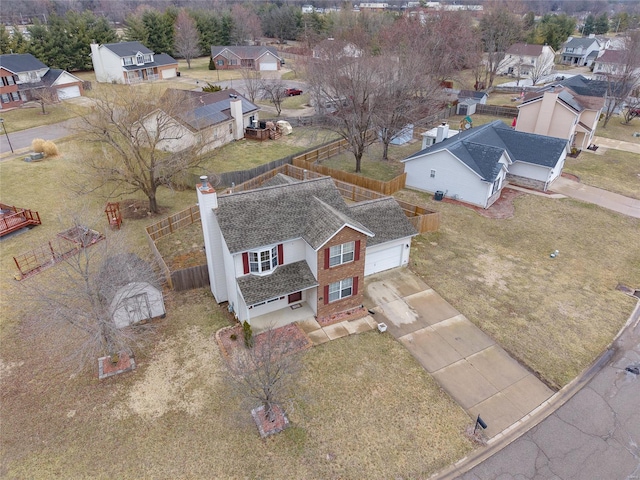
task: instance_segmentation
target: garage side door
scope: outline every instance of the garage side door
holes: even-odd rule
[[[367,252],[365,259],[365,275],[369,275],[400,266],[402,261],[402,245],[399,245],[371,253]]]
[[[80,90],[78,85],[61,88],[57,90],[58,100],[62,100],[79,97],[80,95]]]

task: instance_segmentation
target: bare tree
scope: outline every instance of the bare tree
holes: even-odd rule
[[[364,54],[357,57],[346,57],[341,55],[342,47],[339,52],[329,52],[309,63],[307,71],[308,79],[315,101],[320,106],[320,113],[325,112],[325,124],[346,140],[355,158],[355,172],[361,172],[361,161],[367,147],[376,140],[376,135],[370,130],[374,125],[374,119],[376,96],[383,78],[382,72],[389,68],[388,62],[382,57],[374,57]]]
[[[81,335],[82,341],[75,355],[85,363],[105,354],[112,355],[122,351],[131,354],[132,348],[145,340],[140,335],[148,331],[148,326],[140,328],[116,325],[116,312],[127,308],[127,302],[133,297],[145,294],[147,286],[160,287],[159,279],[151,265],[132,253],[127,253],[127,247],[122,236],[115,232],[106,239],[96,243],[96,232],[74,219],[75,238],[80,247],[77,254],[69,257],[48,271],[22,282],[20,287],[31,303],[30,315],[38,317],[38,328],[57,333],[62,326],[70,327]]]
[[[614,113],[623,107],[628,98],[640,85],[640,31],[634,31],[628,33],[624,40],[624,44],[618,64],[610,65],[606,72],[599,72],[599,75],[606,77],[607,85],[607,102],[605,106],[603,128],[605,128]]]
[[[533,86],[546,76],[550,74],[554,64],[554,57],[551,52],[547,52],[544,55],[544,51],[542,56],[538,58],[533,66],[530,70],[530,77],[532,81]]]
[[[507,4],[501,3],[497,3],[489,6],[480,21],[480,33],[486,55],[488,81],[487,86],[491,87],[502,61],[504,60],[507,49],[518,40],[521,34],[521,22],[520,18],[511,12]]]
[[[171,186],[174,178],[191,168],[197,166],[200,161],[199,155],[203,141],[197,137],[191,142],[184,137],[184,131],[175,119],[194,106],[183,91],[170,90],[161,96],[158,90],[143,91],[135,88],[122,90],[107,86],[94,100],[94,106],[91,114],[82,117],[83,121],[79,128],[85,139],[102,147],[102,155],[88,155],[82,160],[81,169],[88,177],[87,186],[99,186],[112,182],[123,193],[143,192],[149,200],[149,212],[158,213],[157,190],[159,186]],[[172,141],[183,147],[181,151],[163,151]]]
[[[53,89],[48,87],[42,87],[38,88],[35,88],[29,91],[30,96],[41,105],[41,111],[42,115],[47,115],[46,106],[51,105],[58,102],[57,92]]]
[[[270,328],[265,332],[254,337],[250,347],[239,347],[230,361],[230,368],[238,388],[238,392],[249,408],[254,407],[256,403],[263,407],[267,420],[274,421],[279,413],[286,413],[295,396],[296,379],[300,370],[299,356],[294,353],[295,349],[285,332],[278,331]]]
[[[636,95],[628,98],[626,104],[626,108],[623,112],[623,124],[629,125],[633,119],[633,118],[640,117],[640,92],[636,92]]]
[[[277,79],[263,79],[260,84],[260,90],[263,99],[270,101],[274,106],[279,117],[282,109],[282,102],[286,97],[284,82],[280,79],[276,78]]]
[[[260,71],[250,68],[245,67],[240,71],[249,100],[254,104],[256,98],[260,92],[262,83],[261,75]]]
[[[262,29],[260,19],[254,11],[238,3],[231,6],[231,16],[233,21],[233,25],[231,29],[230,38],[231,43],[235,45],[246,45],[249,38],[255,43],[257,39],[262,35]]]
[[[195,22],[186,10],[182,9],[179,13],[176,19],[175,24],[174,47],[177,55],[182,57],[186,60],[189,70],[191,67],[191,60],[200,54],[199,40],[199,34]]]

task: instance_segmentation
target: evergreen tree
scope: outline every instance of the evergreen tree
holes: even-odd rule
[[[128,41],[138,41],[147,46],[148,40],[148,36],[146,28],[143,22],[141,17],[136,15],[128,15],[125,20],[125,28],[124,26],[125,40]]]
[[[171,55],[173,54],[174,36],[174,22],[177,15],[174,9],[168,9],[162,14],[154,10],[148,10],[143,13],[142,17],[142,21],[145,27],[147,35],[147,43],[144,45],[155,53],[165,53]]]
[[[220,31],[220,26],[217,15],[210,11],[200,10],[193,13],[193,17],[196,23],[196,27],[200,38],[199,43],[201,54],[205,55],[210,54],[212,45],[224,45],[221,41],[219,33]]]
[[[0,54],[7,54],[12,53],[11,50],[11,39],[6,29],[4,28],[0,28]]]
[[[594,32],[599,35],[606,34],[609,30],[609,21],[608,16],[605,11],[603,14],[597,17],[595,24]]]
[[[594,32],[595,26],[595,17],[593,14],[589,14],[586,19],[585,22],[582,32],[583,36],[587,36]]]
[[[17,53],[28,53],[29,49],[29,43],[21,31],[14,25],[14,32],[11,37],[10,46],[10,52]]]

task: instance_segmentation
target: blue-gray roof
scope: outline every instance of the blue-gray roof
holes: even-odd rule
[[[256,59],[268,52],[275,56],[276,58],[280,59],[275,48],[274,47],[260,46],[211,46],[211,57],[214,58],[227,49],[235,55],[242,59]]]
[[[495,180],[502,166],[497,162],[504,151],[513,162],[519,161],[553,168],[566,147],[566,140],[547,136],[515,131],[500,120],[496,120],[490,123],[464,131],[455,136],[420,151],[406,158],[403,162],[411,161],[428,154],[443,150],[449,151],[486,181],[491,182]]]
[[[482,91],[465,90],[461,90],[458,95],[459,100],[460,99],[465,99],[469,98],[473,99],[482,100],[486,95],[488,98],[488,94],[486,92]]]
[[[606,97],[608,86],[608,82],[600,80],[596,80],[588,79],[581,75],[577,75],[565,79],[559,82],[555,83],[556,84],[568,87],[579,95],[585,96]]]
[[[140,70],[148,68],[156,67],[174,64],[178,63],[174,58],[166,54],[155,54],[153,57],[154,62],[148,62],[141,65],[131,65],[123,66],[123,69],[131,71]]]
[[[4,54],[0,56],[0,67],[5,69],[12,73],[16,74],[24,72],[34,71],[47,68],[47,66],[31,54]]]
[[[591,45],[596,42],[600,45],[598,40],[594,38],[590,38],[573,38],[564,44],[564,48],[577,48],[581,47],[585,48]]]
[[[114,53],[120,57],[126,57],[135,55],[139,52],[143,54],[153,54],[154,52],[146,47],[141,43],[137,41],[130,41],[128,42],[120,42],[116,43],[104,44],[102,46],[110,50]]]

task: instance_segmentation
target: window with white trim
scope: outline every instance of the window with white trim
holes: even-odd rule
[[[277,246],[269,249],[258,251],[250,251],[248,255],[249,257],[249,269],[251,273],[261,273],[270,271],[278,265],[278,251]]]
[[[347,243],[331,247],[330,248],[330,253],[329,266],[331,267],[350,262],[354,260],[355,242],[352,241]]]
[[[145,54],[143,55],[144,63],[148,63],[152,62],[152,55],[150,54]]]
[[[436,170],[432,169],[430,171],[430,178],[435,178],[436,174]]]
[[[142,54],[137,54],[136,57],[136,63],[137,65],[141,65],[144,64],[144,59]]]
[[[127,66],[133,65],[133,57],[124,57],[123,59],[123,63],[126,67]]]
[[[333,302],[338,300],[352,296],[353,292],[353,278],[349,278],[333,283],[329,284],[329,302]]]

